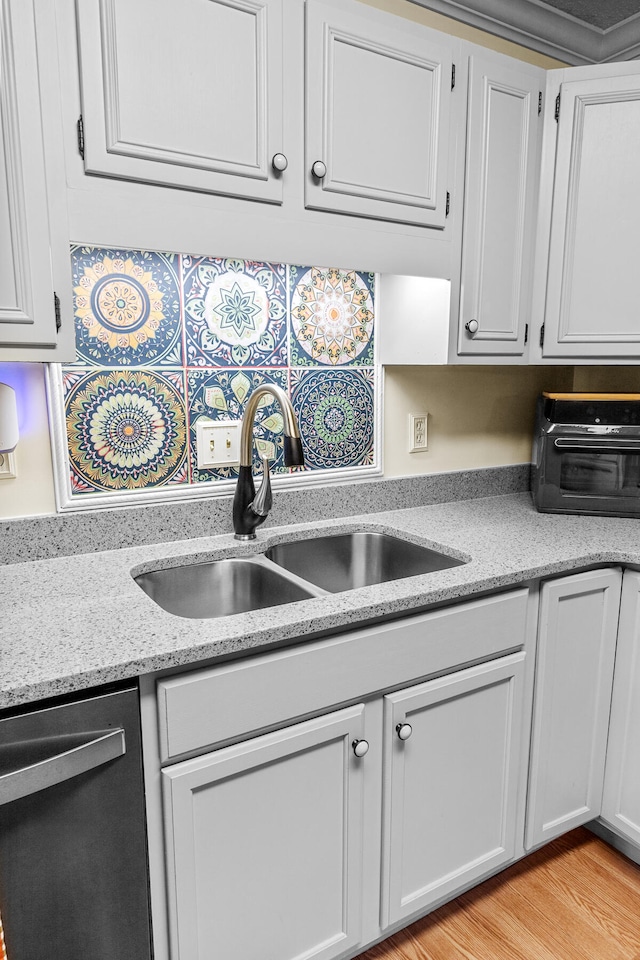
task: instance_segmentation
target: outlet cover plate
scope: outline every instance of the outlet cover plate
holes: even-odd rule
[[[14,452],[6,453],[0,453],[0,480],[16,478],[17,474],[16,469],[15,456]]]
[[[409,414],[409,453],[426,451],[428,449],[427,440],[427,429],[428,413],[422,413],[418,414]]]

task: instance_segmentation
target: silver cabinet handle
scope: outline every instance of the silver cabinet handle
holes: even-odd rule
[[[477,319],[472,319],[465,324],[465,328],[470,335],[473,336],[478,332],[479,326]]]
[[[284,154],[280,153],[276,153],[272,159],[272,166],[274,170],[278,172],[282,172],[286,170],[288,166],[288,159]]]
[[[352,742],[352,746],[355,756],[359,758],[364,757],[369,750],[369,743],[364,739],[357,739]]]
[[[92,738],[70,749],[57,753],[38,762],[0,774],[0,805],[31,795],[49,787],[63,782],[125,754],[126,750],[124,729],[116,728],[108,731],[90,734]],[[20,744],[11,744],[11,753],[19,753]],[[58,738],[58,744],[68,742],[68,737]],[[3,751],[0,747],[0,763],[3,758]],[[56,744],[56,738],[52,738],[52,744]]]
[[[326,164],[323,161],[319,160],[314,162],[312,166],[311,171],[314,177],[319,180],[323,179],[326,176],[327,170]]]
[[[406,741],[411,737],[412,733],[412,726],[407,723],[398,723],[395,727],[398,738],[402,741]]]

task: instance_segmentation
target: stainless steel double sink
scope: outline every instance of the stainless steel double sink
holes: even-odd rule
[[[220,559],[160,569],[135,576],[135,581],[155,603],[172,614],[189,618],[213,618],[226,616],[389,581],[433,572],[461,565],[464,561],[386,533],[358,531],[347,533],[287,541],[274,545],[261,554],[249,557]]]

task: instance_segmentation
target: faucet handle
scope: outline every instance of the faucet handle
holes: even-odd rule
[[[272,506],[272,494],[270,478],[269,460],[266,458],[262,458],[263,470],[263,479],[259,490],[250,506],[253,513],[263,518],[267,516]]]

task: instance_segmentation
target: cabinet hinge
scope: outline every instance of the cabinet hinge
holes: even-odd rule
[[[445,216],[448,217],[450,212],[450,193],[448,192],[447,191],[446,195]]]
[[[560,93],[559,93],[556,98],[555,103],[555,110],[554,117],[557,123],[559,121],[560,103]]]
[[[451,87],[452,91],[455,87],[456,79],[456,65],[452,63],[451,78]]]
[[[538,116],[540,116],[542,111],[543,96],[542,91],[539,91],[538,104]]]
[[[77,122],[77,131],[78,149],[81,156],[84,159],[85,144],[84,139],[84,129],[83,118],[81,114]]]
[[[528,336],[529,324],[527,323],[525,324],[524,341],[525,345],[528,341]]]
[[[55,318],[56,332],[59,332],[62,323],[61,318],[61,307],[60,300],[56,292],[54,290],[54,308]]]
[[[544,339],[545,326],[544,324],[541,327],[540,332],[540,336],[539,343],[541,349],[543,347]]]

